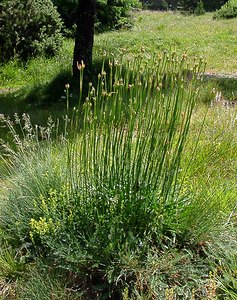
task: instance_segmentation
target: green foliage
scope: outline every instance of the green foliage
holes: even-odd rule
[[[217,19],[225,19],[236,18],[237,16],[237,1],[235,0],[230,0],[225,4],[217,11],[215,13],[213,17]]]
[[[96,24],[95,29],[100,32],[111,29],[118,29],[122,27],[130,27],[132,24],[132,19],[130,13],[131,9],[136,8],[141,8],[141,3],[137,0],[112,0],[106,1],[102,0],[98,0],[96,3]],[[63,19],[66,30],[64,28],[64,33],[72,33],[68,36],[73,36],[74,31],[77,18],[77,1],[73,0],[65,0],[67,1],[59,0],[53,0],[53,2],[57,7],[58,12],[59,12],[62,19]]]
[[[0,6],[0,24],[1,28],[0,35],[0,44],[1,42],[0,54],[3,62],[17,56],[25,60],[33,56],[41,54],[42,55],[49,56],[54,55],[61,45],[62,43],[62,36],[60,32],[62,24],[58,14],[55,8],[50,0],[43,1],[39,0],[25,0],[21,1],[11,0],[4,0]]]
[[[208,253],[215,264],[214,268],[213,275],[217,284],[219,294],[221,299],[237,299],[237,272],[236,274],[237,266],[237,254],[236,227],[236,218],[235,213],[237,212],[233,210],[232,221],[234,220],[234,225],[230,223],[225,225],[221,233],[213,237],[212,243],[209,243],[208,248]]]
[[[72,28],[72,27],[75,23],[76,22],[77,8],[78,1],[76,0],[52,0],[53,4],[56,6],[59,13],[61,17],[64,22],[64,24],[66,27],[67,28]]]
[[[132,23],[130,12],[132,8],[137,8],[141,7],[141,6],[138,0],[111,0],[106,3],[103,1],[98,1],[97,6],[97,17],[96,28],[98,31],[102,31],[108,29],[118,29],[122,27],[131,27]]]
[[[201,0],[197,3],[197,6],[194,12],[196,15],[202,15],[206,12],[205,11],[203,4],[203,1]]]
[[[184,16],[178,13],[174,14],[171,12],[154,12],[146,11],[136,14],[137,20],[132,31],[123,31],[118,33],[110,32],[106,34],[95,36],[95,44],[94,53],[100,50],[99,54],[103,53],[100,49],[105,49],[109,52],[116,53],[118,48],[125,48],[130,55],[143,45],[149,52],[171,48],[176,50],[180,55],[187,50],[189,55],[196,56],[203,56],[207,62],[209,71],[215,73],[234,73],[237,69],[237,61],[235,58],[235,50],[237,46],[237,34],[235,30],[235,20],[231,19],[225,22],[220,22],[213,20],[211,14],[206,14],[196,18]]]
[[[141,214],[147,211],[138,203],[133,204],[132,199],[139,200],[139,191],[145,199],[143,203],[162,209],[162,202],[158,196],[153,202],[152,190],[145,189],[143,185],[135,185],[130,196],[120,187],[113,187],[114,178],[120,178],[125,190],[130,188],[125,179],[131,176],[131,182],[135,181],[135,174],[128,173],[129,168],[135,165],[135,160],[129,160],[129,153],[136,159],[134,147],[142,151],[142,138],[150,145],[151,131],[144,131],[148,126],[145,121],[141,124],[145,111],[137,109],[138,126],[132,131],[129,109],[134,107],[136,93],[147,103],[143,107],[148,109],[152,103],[159,103],[149,117],[159,108],[162,116],[169,99],[174,99],[177,91],[175,84],[171,79],[176,77],[177,68],[170,76],[171,65],[179,62],[161,57],[166,64],[166,75],[159,90],[154,89],[149,79],[159,73],[162,80],[162,68],[157,68],[156,58],[148,54],[158,48],[167,48],[176,41],[179,45],[178,52],[189,46],[189,52],[196,54],[207,48],[209,68],[231,72],[234,68],[233,53],[227,53],[222,47],[234,42],[233,20],[222,22],[212,20],[209,14],[196,18],[168,13],[143,12],[138,14],[140,22],[133,30],[101,34],[96,37],[95,58],[101,57],[102,49],[107,48],[117,56],[119,46],[127,49],[124,54],[131,62],[124,65],[119,59],[105,65],[99,77],[99,83],[90,86],[89,99],[83,107],[84,112],[79,119],[70,114],[70,119],[78,120],[79,133],[73,139],[65,134],[62,139],[50,139],[52,126],[47,129],[31,126],[26,117],[21,127],[16,115],[17,132],[28,130],[23,139],[15,139],[19,147],[13,162],[16,166],[10,166],[7,171],[2,168],[13,159],[12,151],[2,165],[0,177],[8,176],[0,184],[0,226],[5,238],[12,246],[4,248],[1,252],[6,278],[17,279],[18,299],[88,299],[111,298],[112,291],[118,291],[114,297],[128,299],[206,299],[236,297],[236,232],[229,238],[231,222],[236,222],[236,118],[236,80],[225,79],[209,84],[204,80],[201,85],[203,101],[208,100],[211,107],[206,114],[207,106],[197,106],[193,112],[188,140],[183,151],[174,198],[178,206],[172,207],[172,196],[164,203],[164,217],[160,218],[160,227],[147,217],[150,226],[146,238],[137,241],[134,232],[139,236],[146,225]],[[1,68],[2,86],[24,85],[29,83],[35,85],[38,99],[42,98],[42,86],[48,87],[48,83],[69,63],[73,45],[71,40],[55,59],[39,58],[29,61],[26,67],[15,61]],[[50,112],[44,108],[36,110],[31,106],[38,123]],[[118,118],[119,113],[110,115],[110,108],[119,111],[112,103],[122,103],[124,118]],[[19,262],[28,264],[24,279],[20,277],[16,267]],[[133,62],[134,52],[143,44],[150,52],[143,51]],[[119,142],[119,133],[127,142],[131,133],[132,149]],[[9,109],[10,98],[6,98],[5,106],[8,113],[16,111],[15,101]],[[49,266],[44,268],[34,268],[36,256]],[[121,215],[113,211],[119,208],[118,199],[123,203],[120,207],[126,221],[123,226]],[[115,75],[124,81],[111,88],[110,79],[115,80]],[[194,152],[199,129],[203,128],[196,151]],[[191,82],[185,83],[186,92],[190,88],[189,83],[195,87],[195,80],[191,78]],[[3,290],[3,284],[1,279],[1,297],[11,298]],[[142,85],[128,86],[141,77]],[[90,292],[83,297],[77,294],[78,290]],[[116,243],[119,239],[128,243],[121,243],[116,251]],[[124,145],[126,155],[118,151],[113,154]],[[139,128],[144,130],[138,144]],[[156,156],[160,158],[159,154],[151,156],[150,167]],[[71,98],[68,90],[68,104],[72,108]],[[221,90],[221,101],[214,100]],[[100,117],[95,122],[95,107]],[[149,124],[158,124],[157,120],[152,118]],[[176,120],[177,129],[176,138],[179,133],[179,121]],[[154,239],[156,232],[160,232],[160,239]],[[26,106],[17,104],[20,109],[30,109]],[[147,180],[141,171],[140,181]],[[170,118],[160,136],[167,130]],[[115,235],[113,228],[122,230]],[[208,276],[210,267],[216,269]],[[59,90],[51,87],[51,94]],[[70,123],[66,122],[65,127],[66,133]],[[145,165],[140,155],[141,168]],[[62,90],[67,81],[61,81]],[[174,157],[174,151],[165,156]],[[95,181],[100,169],[102,175]],[[59,275],[54,274],[59,269],[63,269]],[[118,162],[117,167],[111,168],[114,162]],[[10,289],[7,281],[4,290]],[[84,134],[82,128],[86,128],[88,135]],[[213,243],[218,241],[220,250]],[[53,105],[51,112],[59,108]],[[155,43],[157,34],[161,38]],[[15,97],[18,102],[19,90]],[[110,68],[114,69],[111,78]],[[157,139],[162,142],[162,138],[158,135]],[[175,91],[173,97],[169,90]],[[167,173],[171,170],[168,163]],[[67,105],[61,102],[63,109]],[[150,44],[151,38],[155,44]],[[74,121],[72,127],[77,127]],[[93,131],[97,124],[97,131]]]
[[[228,1],[229,0],[203,0],[204,8],[207,11],[216,11],[214,10],[218,9]]]

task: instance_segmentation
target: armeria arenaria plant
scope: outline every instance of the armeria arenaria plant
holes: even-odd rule
[[[75,244],[79,252],[84,252],[83,248],[86,244],[88,256],[97,251],[95,260],[102,265],[115,258],[120,251],[138,251],[142,253],[146,252],[147,247],[160,246],[166,235],[170,235],[179,227],[175,222],[176,217],[183,205],[179,201],[179,184],[177,179],[180,167],[180,160],[187,135],[197,93],[197,78],[201,76],[204,66],[203,62],[196,61],[192,64],[186,54],[179,58],[173,53],[165,52],[158,56],[151,57],[143,51],[131,61],[109,61],[108,67],[104,65],[98,77],[97,86],[89,85],[89,91],[84,103],[74,117],[75,124],[78,116],[83,120],[76,137],[68,142],[68,165],[70,177],[67,183],[69,205],[73,207],[73,213],[67,216],[76,235],[70,235],[69,243]],[[61,225],[57,228],[54,242],[61,243],[57,233],[62,230]],[[81,77],[84,72],[81,67]],[[77,250],[73,255],[78,255]]]
[[[25,211],[23,206],[14,205],[15,215],[5,204],[0,226],[6,227],[19,243],[29,241],[34,248],[40,247],[42,255],[47,248],[47,257],[53,258],[60,266],[77,273],[83,273],[85,280],[97,277],[110,286],[121,281],[120,271],[122,267],[119,262],[126,256],[135,255],[143,262],[149,250],[154,248],[161,249],[172,237],[180,234],[176,217],[185,204],[179,200],[180,183],[178,179],[180,168],[180,161],[187,136],[197,93],[197,83],[203,71],[204,62],[196,60],[192,63],[185,54],[179,59],[175,53],[166,52],[155,56],[150,56],[142,50],[138,55],[129,61],[109,61],[108,66],[104,63],[95,86],[89,84],[88,95],[81,105],[82,92],[78,108],[73,111],[70,128],[75,129],[66,141],[66,148],[60,143],[60,156],[57,146],[47,145],[39,154],[40,161],[30,158],[30,165],[20,157],[23,165],[16,191],[11,194],[16,204],[24,200],[30,208]],[[28,183],[28,189],[19,181],[25,177]],[[81,79],[85,68],[80,68]],[[133,277],[134,273],[122,276]],[[35,189],[39,182],[41,188]],[[33,194],[30,187],[34,188]]]

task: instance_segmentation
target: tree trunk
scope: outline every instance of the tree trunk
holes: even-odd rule
[[[83,61],[87,69],[90,69],[92,65],[92,53],[94,38],[94,27],[96,15],[96,0],[79,0],[77,15],[77,27],[75,39],[74,55],[73,60],[73,77],[78,77],[79,75],[78,65]]]
[[[115,5],[116,1],[114,0],[107,0],[107,5],[109,6],[111,6]]]

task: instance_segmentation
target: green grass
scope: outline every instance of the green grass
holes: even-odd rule
[[[99,48],[98,50],[102,48],[115,53],[117,48],[126,48],[129,54],[133,53],[138,49],[143,46],[150,52],[154,52],[165,49],[174,49],[180,53],[187,52],[190,56],[194,55],[203,56],[207,63],[207,71],[215,72],[228,73],[236,72],[237,68],[236,56],[237,46],[237,31],[236,20],[227,20],[221,21],[213,20],[211,12],[201,16],[184,16],[179,13],[175,14],[171,12],[152,12],[148,11],[135,14],[135,25],[131,31],[112,32],[96,36],[95,43],[95,49]],[[116,43],[116,49],[113,47]]]
[[[46,125],[48,117],[51,115],[55,118],[63,114],[66,110],[66,105],[65,84],[71,80],[71,69],[73,45],[70,41],[65,41],[64,45],[56,57],[51,59],[39,58],[32,59],[25,64],[17,60],[14,60],[2,66],[0,70],[0,114],[11,115],[11,116],[15,113],[21,115],[25,112],[27,112],[31,115],[32,123]],[[0,132],[0,138],[6,135],[5,131],[1,129]]]
[[[194,148],[196,138],[199,133],[200,127],[202,130],[193,160],[186,174],[186,183],[193,192],[197,194],[196,210],[199,206],[199,214],[197,215],[191,213],[190,217],[187,221],[194,226],[202,231],[202,226],[199,227],[200,218],[206,215],[207,219],[206,222],[215,223],[217,227],[218,222],[222,222],[223,218],[226,218],[225,212],[229,211],[230,214],[237,197],[236,188],[237,156],[236,155],[237,146],[236,139],[236,118],[237,110],[236,106],[228,108],[219,103],[213,103],[213,106],[207,110],[206,106],[199,105],[193,116],[189,139],[185,151],[183,162],[183,166],[187,165]],[[217,203],[217,210],[213,207],[213,203]],[[202,124],[204,117],[206,121]]]
[[[56,78],[62,72],[70,72],[70,65],[72,61],[73,43],[71,42],[64,41],[64,43],[58,54],[54,57],[50,59],[47,59],[43,57],[34,58],[30,59],[26,64],[18,60],[14,60],[7,63],[1,67],[0,78],[0,88],[11,88],[15,89],[19,88],[23,86],[34,86],[40,84],[49,84],[51,80]]]

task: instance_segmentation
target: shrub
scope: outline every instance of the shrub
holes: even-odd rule
[[[201,15],[205,14],[205,10],[203,5],[203,1],[201,0],[197,3],[197,7],[194,12],[196,15]]]
[[[74,38],[76,29],[77,15],[78,1],[76,0],[52,0],[53,4],[57,7],[57,10],[61,17],[63,21],[63,27],[62,32],[63,30],[63,35],[70,38]]]
[[[214,17],[214,18],[219,19],[225,19],[236,18],[237,16],[237,0],[229,0],[227,3],[222,6],[219,10],[215,12]]]
[[[1,26],[0,37],[1,47],[0,49],[2,61],[8,60],[13,57],[17,56],[25,60],[32,56],[40,54],[48,56],[53,55],[58,50],[62,43],[62,35],[60,34],[62,23],[56,10],[51,1],[52,0],[24,0],[20,1],[14,0],[4,0],[0,7],[0,28]]]
[[[220,8],[221,6],[225,4],[228,0],[203,0],[204,8],[207,11],[213,11]]]
[[[97,4],[97,21],[96,26],[97,30],[116,29],[118,29],[122,27],[130,27],[132,24],[132,20],[130,14],[130,10],[133,8],[137,8],[141,7],[141,6],[138,0],[111,0],[106,3],[103,1],[98,1]]]

